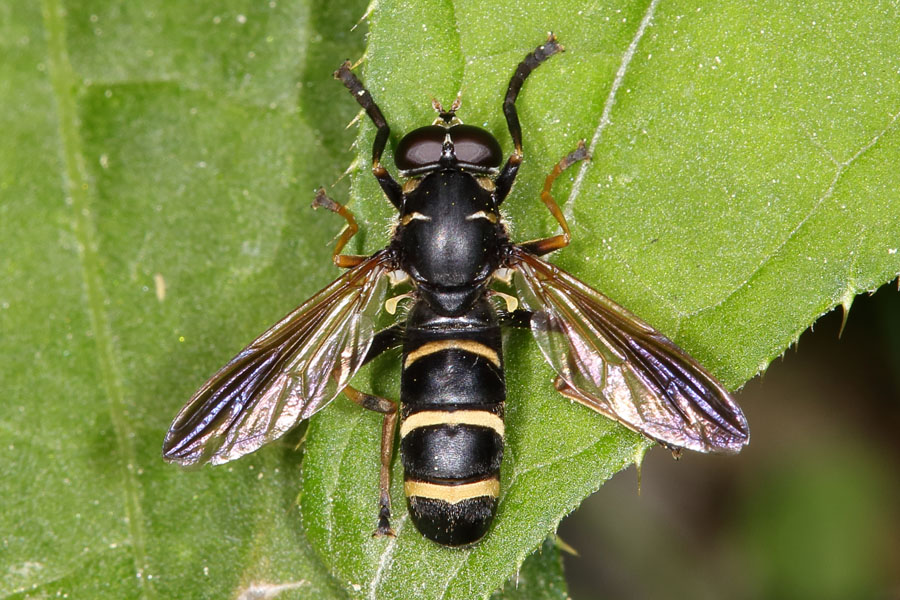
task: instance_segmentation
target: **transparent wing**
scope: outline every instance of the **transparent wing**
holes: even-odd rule
[[[383,301],[386,285],[384,278],[388,265],[386,252],[379,252],[348,271],[292,312],[250,344],[204,384],[177,415],[166,436],[163,448],[164,457],[171,462],[190,464],[209,462],[219,464],[242,456],[277,438],[333,400],[362,365],[374,335],[374,319]]]
[[[531,328],[542,353],[558,374],[556,386],[561,393],[665,445],[703,452],[738,452],[749,440],[749,430],[745,417],[726,389],[698,363],[670,340],[628,311],[566,272],[519,248],[515,248],[511,265],[518,272],[517,287],[521,301],[532,311]]]

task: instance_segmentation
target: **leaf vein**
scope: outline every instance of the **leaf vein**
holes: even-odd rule
[[[616,100],[616,96],[637,49],[638,45],[654,16],[659,0],[651,0],[633,37],[623,55],[619,66],[602,109],[600,119],[588,148],[590,154],[593,154],[602,136],[603,132],[611,122],[610,115]],[[569,222],[573,221],[574,204],[580,193],[589,165],[588,161],[583,161],[579,168],[564,209],[564,215]]]
[[[611,123],[611,112],[615,104],[617,93],[623,81],[640,41],[653,20],[659,0],[652,0],[648,6],[631,41],[625,51],[602,109],[600,118],[588,148],[589,154],[593,155],[602,137],[603,132]],[[575,203],[580,194],[590,163],[584,160],[579,168],[569,195],[563,209],[564,215],[569,224],[574,224],[574,213]],[[611,254],[617,258],[631,273],[633,279],[641,284],[647,292],[656,298],[658,302],[666,305],[677,315],[681,316],[681,311],[668,299],[658,294],[653,287],[644,282],[627,262],[614,251],[610,250]]]
[[[47,38],[50,81],[56,102],[63,168],[64,189],[72,208],[72,228],[78,243],[78,255],[86,298],[86,306],[95,342],[97,361],[108,403],[119,455],[120,475],[123,481],[124,505],[135,568],[144,598],[155,598],[156,594],[152,582],[145,575],[147,568],[144,522],[139,491],[139,483],[135,474],[136,454],[131,440],[134,433],[125,415],[125,397],[123,380],[117,358],[109,316],[104,307],[110,305],[110,299],[104,287],[99,265],[98,242],[88,198],[89,180],[85,163],[77,113],[75,94],[77,89],[75,73],[69,60],[66,37],[65,10],[57,0],[42,0],[42,19]]]
[[[377,600],[378,596],[377,591],[392,556],[394,552],[401,533],[408,519],[408,512],[404,510],[402,516],[395,521],[396,526],[394,528],[395,536],[390,538],[385,547],[379,559],[370,587],[367,597],[371,600]]]
[[[887,125],[848,159],[842,162],[835,162],[836,166],[834,174],[827,188],[808,212],[785,237],[778,246],[762,259],[753,271],[749,273],[747,277],[733,289],[714,304],[677,316],[676,331],[680,329],[681,324],[688,319],[704,312],[715,309],[723,304],[753,281],[762,271],[784,248],[800,231],[818,211],[825,202],[831,198],[838,183],[843,175],[853,163],[878,143],[878,141],[894,127],[900,115],[900,110],[892,115]]]

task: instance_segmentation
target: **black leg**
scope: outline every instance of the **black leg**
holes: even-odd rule
[[[514,145],[514,151],[507,161],[495,182],[496,190],[495,194],[498,204],[502,202],[508,194],[513,184],[523,157],[521,128],[515,104],[518,95],[526,79],[534,69],[551,56],[565,49],[558,43],[554,35],[550,34],[547,41],[525,57],[519,64],[509,83],[503,105],[503,110]]]
[[[346,60],[334,74],[335,78],[340,80],[351,93],[354,98],[366,112],[377,128],[372,154],[372,171],[391,203],[400,211],[402,204],[402,188],[384,167],[379,163],[389,137],[390,129],[381,111],[368,91],[350,70],[351,64]]]

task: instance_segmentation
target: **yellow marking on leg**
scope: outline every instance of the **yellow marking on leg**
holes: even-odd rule
[[[408,354],[405,361],[405,367],[409,367],[415,361],[427,355],[446,350],[455,349],[462,350],[482,357],[488,360],[500,369],[501,364],[499,354],[490,347],[475,341],[463,339],[447,339],[438,341],[426,343]]]
[[[413,480],[404,482],[404,489],[406,497],[416,497],[438,499],[453,505],[468,499],[487,496],[496,498],[499,494],[499,480],[495,477],[476,482],[458,485],[448,485],[436,484]]]
[[[413,430],[423,427],[439,425],[472,425],[492,429],[503,438],[505,431],[503,419],[494,413],[484,410],[471,410],[435,411],[423,411],[412,414],[403,421],[400,430],[401,439]]]

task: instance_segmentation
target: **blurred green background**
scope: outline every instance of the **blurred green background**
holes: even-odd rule
[[[751,445],[735,458],[685,454],[677,464],[663,449],[650,450],[642,468],[640,495],[634,467],[616,476],[561,524],[560,536],[581,555],[565,557],[571,598],[686,599],[750,598],[900,599],[900,362],[900,296],[895,282],[856,299],[840,339],[841,309],[826,314],[762,375],[753,379],[736,395],[751,424]]]

